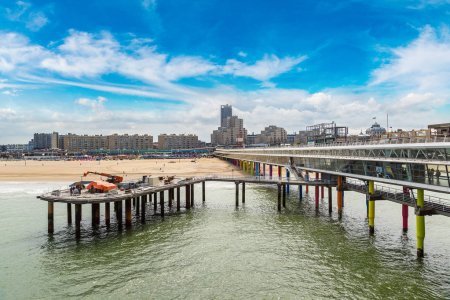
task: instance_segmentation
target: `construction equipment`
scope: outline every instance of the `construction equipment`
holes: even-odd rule
[[[106,181],[110,183],[117,184],[123,181],[123,177],[115,175],[104,173],[88,171],[83,174],[83,177],[85,177],[89,174],[94,174],[102,176],[105,176],[109,178]]]

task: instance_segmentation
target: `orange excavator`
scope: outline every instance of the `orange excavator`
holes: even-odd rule
[[[88,171],[83,174],[83,177],[85,177],[89,174],[94,174],[107,177],[109,178],[106,181],[110,183],[117,184],[123,181],[123,177],[115,175],[104,173]]]

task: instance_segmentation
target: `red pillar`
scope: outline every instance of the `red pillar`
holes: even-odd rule
[[[402,204],[402,223],[403,231],[405,234],[408,230],[408,215],[409,217],[408,205],[404,204]],[[407,187],[403,187],[403,192],[405,196],[409,196],[410,192],[408,188]]]
[[[278,166],[278,177],[281,178],[282,176],[282,167],[280,166]]]

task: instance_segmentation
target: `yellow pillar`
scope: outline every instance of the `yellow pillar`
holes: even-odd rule
[[[369,232],[370,234],[374,234],[374,230],[375,210],[375,202],[372,198],[372,196],[374,193],[374,181],[370,181],[368,182],[369,202],[369,210],[368,214],[369,228]]]
[[[425,216],[421,215],[418,215],[421,213],[417,214],[416,215],[416,227],[417,249],[417,256],[419,257],[423,257],[424,255],[424,249],[425,227]],[[424,190],[422,189],[418,189],[417,192],[417,206],[420,213],[420,208],[424,208]]]

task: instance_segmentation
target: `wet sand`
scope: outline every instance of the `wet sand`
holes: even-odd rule
[[[189,159],[169,159],[127,160],[77,161],[0,161],[0,181],[65,181],[90,180],[99,179],[99,175],[91,175],[81,178],[84,172],[89,171],[101,172],[123,176],[125,180],[138,178],[143,175],[153,175],[158,176],[173,175],[181,177],[191,177],[209,175],[221,175],[228,176],[241,174],[239,170],[230,164],[216,158],[203,158],[195,160]]]

